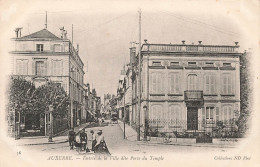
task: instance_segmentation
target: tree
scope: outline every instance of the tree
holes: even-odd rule
[[[240,89],[241,100],[240,111],[240,115],[236,123],[238,127],[238,132],[240,136],[241,137],[245,136],[248,130],[250,121],[250,117],[252,109],[251,106],[252,106],[251,101],[252,103],[252,76],[250,66],[251,68],[250,64],[251,52],[245,52],[240,58],[240,83],[241,91]]]

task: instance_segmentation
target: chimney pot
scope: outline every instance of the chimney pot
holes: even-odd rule
[[[182,40],[182,44],[185,44],[185,40]]]
[[[236,47],[237,46],[239,42],[235,42]]]
[[[144,39],[144,41],[147,45],[147,39]]]
[[[202,43],[202,41],[198,41],[199,45],[203,44]]]

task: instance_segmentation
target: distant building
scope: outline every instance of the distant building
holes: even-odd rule
[[[235,46],[215,45],[203,45],[200,40],[198,45],[187,45],[184,40],[182,44],[155,44],[143,43],[141,51],[141,76],[142,80],[141,89],[141,110],[140,117],[142,130],[144,128],[145,116],[143,109],[146,105],[148,110],[147,118],[149,122],[149,126],[150,130],[158,129],[160,131],[175,131],[179,132],[183,131],[192,132],[211,132],[217,125],[219,121],[223,122],[226,130],[231,130],[234,125],[234,121],[238,118],[240,110],[240,64],[239,59],[242,54],[238,52],[239,47],[236,42]],[[132,73],[132,113],[130,110],[130,116],[131,124],[136,127],[137,122],[138,106],[137,100],[138,96],[137,82],[138,56],[136,56],[133,65],[134,69]],[[129,50],[135,52],[135,47]]]
[[[84,65],[79,55],[79,48],[75,49],[72,45],[71,41],[66,37],[67,32],[63,29],[61,31],[61,37],[58,37],[46,29],[43,29],[39,31],[25,36],[20,36],[18,32],[22,30],[16,30],[16,38],[12,38],[14,45],[13,51],[11,51],[12,69],[12,75],[15,77],[21,77],[31,81],[38,87],[44,84],[48,81],[51,81],[61,85],[68,94],[70,98],[70,110],[68,114],[69,119],[68,126],[72,127],[76,125],[76,120],[85,117],[83,102],[83,78],[84,74],[83,67]],[[23,121],[26,121],[24,117]]]

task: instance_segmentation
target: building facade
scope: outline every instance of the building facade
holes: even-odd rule
[[[198,45],[186,45],[184,40],[182,44],[177,45],[169,44],[148,44],[147,42],[142,45],[141,52],[141,102],[140,125],[143,130],[146,118],[148,120],[150,130],[156,129],[160,131],[171,131],[181,132],[185,131],[196,132],[212,132],[219,122],[222,122],[227,130],[231,130],[237,117],[238,119],[240,108],[240,63],[239,59],[241,55],[238,51],[239,47],[237,43],[233,46],[207,45],[203,45],[200,40]],[[137,72],[138,55],[135,59],[134,69],[132,77],[132,92],[133,101],[131,118],[130,119],[133,125],[137,124],[138,105],[137,104],[138,93],[137,84],[138,79]],[[147,115],[144,111],[144,106],[147,107]]]
[[[14,46],[13,45],[14,50],[10,52],[11,56],[12,64],[12,76],[17,77],[21,77],[31,81],[38,87],[44,84],[48,81],[51,81],[61,85],[70,97],[70,110],[68,114],[69,119],[68,126],[72,127],[76,125],[76,120],[81,119],[85,112],[83,104],[83,78],[84,74],[83,67],[84,65],[79,55],[79,48],[75,49],[69,39],[67,39],[65,29],[61,30],[61,37],[58,37],[46,29],[43,29],[39,31],[23,37],[18,35],[18,31],[16,38],[12,39]]]

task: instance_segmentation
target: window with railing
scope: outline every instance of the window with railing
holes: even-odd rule
[[[148,119],[152,121],[150,121],[150,125],[155,126],[162,126],[164,121],[164,116],[163,109],[162,105],[152,105],[151,108],[150,119]]]
[[[169,126],[177,128],[182,128],[183,124],[184,126],[183,121],[183,119],[181,107],[178,105],[170,105],[169,108],[169,119],[168,117]]]
[[[197,90],[198,88],[198,84],[197,75],[195,74],[192,74],[188,75],[188,90]]]
[[[224,124],[231,124],[234,117],[234,113],[232,107],[233,106],[225,106],[222,108],[223,120]]]
[[[46,75],[47,71],[47,62],[43,61],[36,61],[35,64],[35,75]]]

